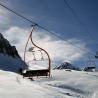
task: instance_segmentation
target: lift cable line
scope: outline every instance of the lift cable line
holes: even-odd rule
[[[81,23],[81,21],[76,13],[73,9],[68,3],[66,0],[64,0],[65,5],[67,5],[67,6],[74,16],[79,23],[79,24],[84,25],[82,21]]]
[[[41,29],[47,31],[47,33],[49,33],[62,40],[65,42],[66,42],[75,47],[81,50],[82,51],[88,51],[86,52],[92,55],[94,55],[96,54],[84,48],[82,48],[76,45],[71,42],[67,41],[63,38],[57,34],[56,34],[53,32],[52,32],[46,28],[31,20],[27,18],[13,10],[4,5],[0,3],[0,7],[1,6],[11,12],[25,20],[33,24],[34,25],[35,25]]]
[[[81,26],[83,27],[88,34],[89,38],[90,37],[94,42],[95,40],[92,35],[87,28],[86,29],[85,23],[83,23],[80,19],[77,14],[69,4],[67,1],[68,0],[64,0],[65,5],[67,6],[72,13],[74,17],[80,25]]]
[[[20,14],[11,9],[4,5],[0,3],[0,6],[4,7],[4,8],[18,16],[26,20],[31,23],[36,24],[36,23],[27,18]]]

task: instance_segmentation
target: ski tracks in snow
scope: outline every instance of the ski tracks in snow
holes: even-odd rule
[[[49,85],[46,85],[42,84],[41,86],[49,91],[48,92],[47,94],[51,96],[51,98],[91,98],[86,96],[85,96],[76,92],[69,90],[65,88],[66,89],[58,87],[48,84]],[[50,92],[50,93],[49,94],[49,92]]]

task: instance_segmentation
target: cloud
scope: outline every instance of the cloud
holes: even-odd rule
[[[0,8],[0,32],[2,32],[4,30],[9,28],[10,20],[10,16],[7,10],[1,7]]]
[[[83,51],[76,47],[75,47],[68,43],[69,42],[71,42],[74,46],[74,44],[78,46],[78,47],[85,48],[86,48],[86,44],[81,41],[77,39],[70,39],[66,41],[64,41],[56,39],[54,41],[54,38],[46,33],[41,31],[37,31],[33,33],[33,39],[37,45],[47,50],[50,55],[50,56],[53,62],[54,61],[68,61],[73,62],[79,59],[85,55],[86,53],[86,51]],[[25,44],[29,35],[30,30],[28,29],[17,27],[11,27],[11,28],[7,30],[4,34],[9,41],[10,41],[12,45],[16,45],[17,48],[21,56],[23,57],[23,55]]]

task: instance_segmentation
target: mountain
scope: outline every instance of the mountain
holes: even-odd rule
[[[80,69],[74,66],[70,63],[69,62],[65,62],[63,63],[59,66],[57,66],[53,69],[61,69],[59,70],[63,69],[66,69],[77,70],[79,71]]]
[[[11,46],[8,40],[4,38],[2,34],[0,32],[0,53],[4,53],[2,54],[7,55],[14,57],[15,59],[16,57],[20,58],[19,53],[18,55],[18,51],[17,51],[15,46]]]
[[[21,68],[26,67],[26,65],[24,61],[22,61],[21,57],[19,55],[17,50],[15,46],[11,46],[8,40],[4,38],[4,37],[0,32],[0,69],[3,70],[16,72]]]

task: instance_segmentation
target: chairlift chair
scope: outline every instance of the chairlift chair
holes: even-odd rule
[[[49,76],[50,78],[51,68],[51,60],[49,55],[47,51],[44,49],[40,47],[35,44],[32,38],[32,33],[33,33],[35,29],[35,25],[33,25],[32,29],[28,38],[28,39],[26,43],[24,54],[24,62],[26,62],[28,66],[28,69],[26,69],[26,73],[23,73],[23,76],[25,77],[29,77],[38,76],[36,77],[41,76]],[[44,56],[45,53],[46,57],[47,55],[48,65],[47,64],[48,68],[44,69],[43,68],[34,70],[33,69],[29,69],[29,64],[30,62],[34,62],[43,61],[44,62],[45,61]],[[32,53],[33,59],[27,62],[26,59],[26,57],[27,51]],[[37,48],[38,51],[37,52],[40,52],[40,57],[42,57],[38,59],[38,57],[37,59],[35,53],[36,51],[33,49]],[[27,50],[27,49],[29,42],[29,40],[32,46]],[[33,63],[32,66],[34,66]],[[43,53],[44,51],[44,54]]]

